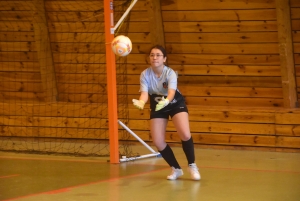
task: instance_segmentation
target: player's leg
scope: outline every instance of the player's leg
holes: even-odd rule
[[[152,118],[154,119],[150,119],[150,131],[152,139],[153,142],[156,147],[159,151],[161,151],[166,147],[165,136],[166,127],[168,122],[168,119],[162,118]]]
[[[200,174],[197,167],[195,163],[195,155],[193,139],[190,132],[189,122],[188,113],[186,112],[180,112],[176,114],[172,117],[172,119],[173,123],[182,142],[182,147],[188,161],[189,171],[191,173],[191,177],[195,180],[200,180]]]
[[[172,170],[171,174],[167,176],[167,179],[172,180],[176,180],[179,176],[183,175],[183,172],[177,161],[173,152],[169,145],[165,142],[165,134],[166,128],[168,121],[168,119],[162,118],[154,118],[150,120],[150,130],[152,139],[154,144],[164,159],[169,165],[172,169]]]

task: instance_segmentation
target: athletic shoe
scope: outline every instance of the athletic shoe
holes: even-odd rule
[[[197,167],[195,163],[191,163],[193,164],[189,164],[188,171],[190,172],[191,176],[192,179],[195,180],[200,180],[201,178],[198,167]]]
[[[175,180],[179,177],[183,175],[183,173],[182,169],[176,169],[173,167],[172,166],[172,171],[170,175],[167,176],[167,179],[170,180]]]

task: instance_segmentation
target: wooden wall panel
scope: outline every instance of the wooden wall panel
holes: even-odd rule
[[[31,11],[33,6],[33,2],[29,0],[25,0],[23,1],[0,1],[0,11]]]
[[[36,49],[35,44],[34,44],[30,42],[0,42],[1,50],[4,52],[12,52],[16,51],[27,52],[36,51]]]
[[[271,76],[278,77],[280,76],[280,70],[279,66],[255,65],[202,65],[187,65],[183,64],[181,65],[172,65],[172,69],[176,71],[179,76],[179,80],[181,80],[181,76],[196,75],[225,75],[248,76],[256,76],[260,77],[262,76],[267,77]],[[139,65],[135,64],[127,64],[127,73],[130,75],[139,75],[144,69],[148,67],[147,65],[143,64]],[[87,71],[91,70],[95,70],[91,65],[87,65],[86,70]],[[76,64],[73,65],[76,67]],[[77,67],[80,68],[82,67]],[[70,69],[72,68],[67,68]]]
[[[183,1],[179,0],[175,0],[170,2],[171,1],[162,2],[162,9],[165,10],[189,10],[193,11],[198,10],[211,10],[242,9],[261,9],[270,8],[270,9],[275,7],[275,4],[273,0],[270,1],[268,0],[257,1],[253,0],[231,1],[224,2],[205,0],[198,1],[196,0],[189,0]]]
[[[214,146],[267,147],[272,150],[285,149],[299,150],[299,116],[297,112],[283,109],[283,92],[281,80],[280,59],[278,44],[278,32],[275,0],[212,1],[208,0],[176,0],[172,1],[161,1],[161,5],[166,47],[168,55],[168,64],[179,74],[178,87],[185,97],[189,108],[191,131],[196,144]],[[46,102],[44,91],[41,86],[41,74],[37,56],[37,49],[33,24],[32,0],[13,1],[0,1],[0,113],[1,117],[0,136],[29,138],[34,137],[46,137],[50,139],[106,139],[101,134],[101,129],[107,130],[107,111],[104,106],[107,102],[105,77],[106,69],[103,19],[103,2],[94,0],[59,1],[55,0],[47,0],[45,8],[48,21],[48,28],[57,84],[58,95],[60,102],[54,104]],[[118,33],[129,36],[133,43],[133,50],[129,56],[118,61],[127,63],[126,70],[117,72],[117,89],[119,96],[123,95],[129,118],[127,124],[144,140],[150,143],[151,139],[149,131],[149,104],[143,112],[132,107],[131,100],[139,96],[139,75],[149,64],[148,55],[151,44],[148,13],[145,0],[139,0],[131,12],[127,22]],[[292,33],[298,96],[300,100],[300,5],[298,0],[290,0]],[[166,134],[167,142],[180,143],[179,139],[170,122]],[[115,22],[123,13],[118,11],[124,1],[115,1]],[[99,128],[99,121],[104,127]],[[120,80],[127,80],[122,84]],[[133,137],[128,138],[135,141]]]
[[[292,30],[292,38],[293,44],[294,58],[295,68],[296,84],[297,92],[298,104],[300,101],[300,75],[299,71],[300,63],[300,15],[299,13],[300,9],[300,5],[299,1],[295,0],[291,0],[290,2],[291,10]]]
[[[42,93],[43,91],[41,84],[41,82],[29,82],[23,83],[22,81],[18,82],[13,81],[0,81],[0,86],[3,90],[1,91],[10,92],[31,92]]]
[[[252,147],[290,148],[291,149],[299,148],[299,110],[288,110],[262,109],[256,108],[251,110],[234,108],[199,107],[193,106],[190,111],[190,124],[195,143],[201,145],[228,145]],[[5,115],[1,120],[1,124],[2,136],[37,137],[43,136],[51,138],[64,137],[88,139],[95,139],[102,136],[98,128],[99,124],[108,125],[106,120],[100,121],[95,117],[101,113],[101,107],[96,104],[66,104],[48,104],[37,107],[33,105],[16,105],[13,108],[11,104],[7,104],[7,106],[3,106],[1,115]],[[132,106],[129,113],[131,120],[126,124],[145,141],[150,141],[149,126],[149,110],[137,110]],[[170,123],[167,128],[167,141],[175,143],[180,142],[180,140],[175,132],[174,126]],[[76,107],[75,113],[68,113],[68,107]],[[81,128],[89,124],[89,130]],[[53,111],[59,111],[59,117]],[[53,124],[58,126],[61,128],[53,128]],[[6,116],[13,113],[17,116]],[[75,118],[73,117],[80,115],[82,117]],[[41,115],[33,117],[32,114]]]
[[[163,15],[164,22],[165,21],[180,21],[184,22],[191,21],[211,21],[209,22],[218,21],[222,21],[225,19],[231,21],[262,20],[276,20],[276,13],[274,9],[253,9],[249,10],[239,9],[234,9],[230,8],[222,10],[218,9],[206,10],[200,9],[195,11],[175,9],[176,10],[164,10]],[[294,10],[294,15],[297,15],[297,10]]]
[[[38,62],[32,62],[34,61],[28,62],[17,62],[13,61],[11,62],[1,62],[0,65],[0,71],[3,72],[20,72],[18,71],[25,72],[39,72],[39,66]]]
[[[300,7],[297,7],[293,8],[293,4],[291,4],[291,18],[294,19],[300,19]]]
[[[236,76],[238,77],[214,76],[207,76],[201,75],[203,76],[182,76],[178,81],[179,87],[178,87],[180,90],[180,84],[182,85],[186,84],[188,86],[192,84],[200,86],[205,86],[216,87],[225,86],[244,87],[268,87],[272,88],[272,87],[276,88],[280,87],[280,78],[276,77],[256,77],[248,76],[243,78]],[[127,79],[127,83],[130,84],[134,84],[139,81],[139,76],[137,75],[133,75]]]
[[[8,25],[8,21],[32,21],[33,17],[31,9],[27,11],[17,11],[17,12],[13,10],[13,6],[10,10],[6,11],[1,10],[0,15],[1,23],[7,23]]]
[[[219,32],[209,33],[168,33],[168,31],[166,31],[166,42],[171,43],[226,43],[272,43],[277,42],[277,37],[278,37],[276,32],[260,32],[254,33],[250,32],[242,33],[223,33]],[[136,34],[132,34],[132,37],[142,37]]]
[[[300,2],[297,0],[290,0],[290,4],[293,9],[295,7],[298,8],[300,7]]]
[[[262,124],[268,123],[273,124],[275,121],[275,117],[273,113],[276,109],[270,110],[272,109],[263,110],[259,108],[249,109],[251,110],[232,108],[214,107],[209,108],[209,107],[189,106],[189,120],[197,122],[230,122],[237,123],[241,122],[256,123],[264,123]],[[146,105],[146,109],[142,110],[138,110],[134,107],[130,107],[129,111],[130,119],[149,119],[150,111]]]
[[[0,48],[0,75],[1,79],[0,84],[0,99],[2,103],[30,102],[34,102],[36,103],[44,101],[44,92],[41,87],[41,76],[38,61],[34,35],[33,18],[33,2],[24,0],[25,1],[1,1],[0,4]]]
[[[25,114],[28,116],[54,117],[66,117],[70,118],[79,116],[83,118],[105,118],[107,115],[106,104],[98,104],[88,103],[84,104],[78,103],[60,103],[38,104],[40,105],[32,104],[13,104],[5,103],[0,105],[0,114],[4,116],[24,116]]]
[[[246,32],[267,31],[276,31],[277,29],[277,23],[274,21],[241,21],[235,22],[237,21],[215,22],[203,22],[199,21],[201,22],[165,22],[164,24],[164,28],[169,32],[175,32],[186,33],[184,32],[200,33],[211,32],[215,33],[222,32],[220,33],[229,32]],[[295,21],[293,26],[297,26],[298,21]]]
[[[257,108],[250,110],[234,108],[206,107],[198,107],[194,106],[190,108],[190,113],[191,131],[195,144],[206,145],[227,145],[255,147],[268,147],[277,149],[277,147],[294,149],[300,147],[299,138],[299,110],[276,110],[266,109],[264,110]],[[130,127],[136,129],[140,133],[148,133],[149,123],[146,121],[149,117],[149,110],[138,110],[133,108],[130,111],[130,119],[132,119],[129,123]],[[167,126],[166,138],[168,142],[173,143],[181,142],[172,125]]]
[[[32,103],[39,104],[40,102],[44,102],[45,98],[45,96],[43,92],[42,93],[32,92],[18,92],[20,91],[16,92],[11,91],[7,92],[6,91],[2,91],[0,94],[0,98],[2,103],[10,103],[12,104],[17,103],[21,103],[23,102],[24,104],[29,103],[34,104]]]
[[[290,148],[298,147],[300,144],[300,132],[299,128],[300,112],[298,111],[290,111],[288,112],[279,112],[275,114],[276,129],[275,130],[277,137],[276,142],[276,146],[281,147],[292,147]]]
[[[267,44],[253,43],[249,44],[245,43],[241,44],[227,44],[229,43],[221,44],[200,44],[202,43],[196,44],[192,44],[186,43],[188,44],[167,44],[166,48],[167,48],[169,54],[176,53],[180,53],[180,54],[184,53],[211,54],[235,54],[233,55],[240,54],[246,54],[244,55],[251,54],[278,54],[278,45],[276,44],[271,43]]]
[[[270,90],[269,88],[259,88],[237,87],[214,87],[194,85],[184,87],[180,87],[180,92],[186,96],[195,96],[195,97],[199,96],[206,97],[204,96],[217,97],[246,97],[244,96],[253,97],[265,97],[276,98],[280,99],[282,96],[282,89],[280,88]],[[139,91],[139,86],[135,85],[128,85],[127,88],[127,94],[129,94],[138,95]]]
[[[278,45],[273,43],[267,44],[254,43],[254,44],[189,44],[167,44],[166,46],[168,54],[176,53],[180,53],[213,54],[273,54],[278,54]],[[62,53],[105,53],[103,48],[104,44],[93,42],[85,42],[72,44],[65,42],[56,42],[52,44],[52,50],[57,53],[61,52]],[[131,54],[147,54],[152,45],[145,43],[137,43],[133,44],[133,48]],[[20,43],[20,47],[25,50],[29,50],[33,51],[34,49],[31,44]],[[3,43],[3,46],[9,50],[14,43]],[[298,49],[298,44],[293,45]],[[143,67],[146,68],[146,66]]]
[[[170,66],[175,65],[229,65],[233,64],[238,65],[278,65],[280,61],[278,55],[223,55],[219,55],[197,54],[189,54],[185,55],[179,54],[169,54],[168,59],[170,60],[169,63]],[[144,64],[149,62],[147,56],[143,55],[133,55],[133,54],[127,57],[127,62],[144,65]],[[84,56],[88,58],[88,55]],[[99,59],[101,56],[99,54]],[[77,56],[75,55],[73,58]]]
[[[53,0],[55,1],[46,1],[45,7],[47,11],[88,11],[92,11],[103,10],[103,3],[100,1],[93,0],[87,1],[76,1],[78,2],[70,1],[57,1]]]

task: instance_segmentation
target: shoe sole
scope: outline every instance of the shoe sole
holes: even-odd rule
[[[182,174],[178,176],[178,177],[174,179],[170,178],[167,177],[167,180],[175,180],[179,178],[179,177],[183,175],[183,172]]]

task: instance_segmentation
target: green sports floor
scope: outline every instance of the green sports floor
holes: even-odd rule
[[[162,158],[155,157],[116,164],[107,163],[108,158],[96,157],[79,157],[27,154],[0,152],[0,200],[37,201],[143,201],[300,201],[300,153],[286,153],[254,151],[203,149],[196,148],[196,162],[200,170],[202,179],[198,181],[192,181],[186,169],[187,165],[183,150],[179,147],[172,147],[178,160],[184,171],[184,175],[175,181],[166,181],[166,176],[170,173],[170,169]],[[148,154],[145,148],[138,146],[133,146],[136,152]]]

